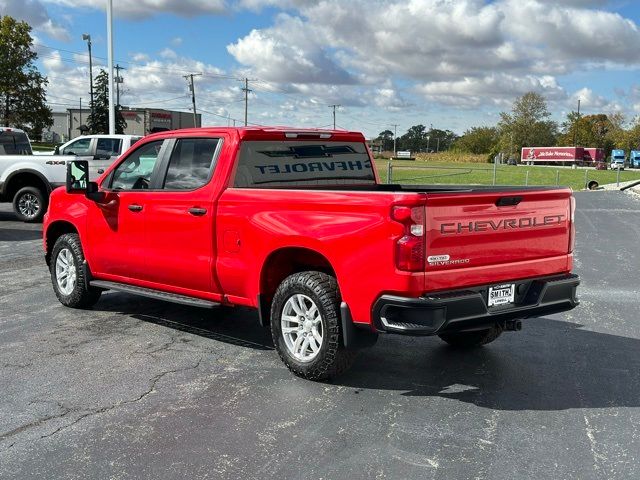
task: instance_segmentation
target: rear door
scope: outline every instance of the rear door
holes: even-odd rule
[[[426,290],[450,288],[455,285],[469,285],[489,283],[497,279],[523,278],[558,272],[567,269],[570,239],[571,189],[553,189],[493,192],[463,192],[443,194],[428,194],[426,208]]]
[[[93,179],[102,174],[118,157],[122,152],[123,139],[119,138],[97,138],[95,145],[95,153],[89,162],[90,168],[90,177]]]
[[[153,196],[145,206],[147,227],[145,280],[177,289],[187,294],[203,293],[205,297],[213,298],[221,292],[215,280],[215,260],[214,202],[211,187],[211,181],[222,143],[222,138],[179,138],[171,140],[168,149],[169,153],[161,168],[163,172]]]

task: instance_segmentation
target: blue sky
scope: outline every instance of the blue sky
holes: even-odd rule
[[[508,110],[515,97],[533,89],[545,96],[555,119],[560,121],[581,100],[583,113],[622,112],[630,122],[640,111],[640,2],[593,0],[325,0],[136,0],[114,0],[115,60],[125,67],[122,105],[189,110],[190,105],[184,73],[203,73],[196,81],[198,107],[207,125],[225,125],[243,117],[242,77],[250,78],[249,121],[256,124],[326,127],[332,123],[330,104],[338,104],[337,125],[373,136],[395,123],[399,134],[418,122],[461,133],[470,126],[495,124],[500,111]],[[79,97],[88,102],[88,67],[83,32],[92,34],[94,63],[100,65],[106,56],[106,23],[103,0],[0,0],[0,12],[21,18],[32,24],[41,68],[49,79],[49,102],[57,111],[76,104]]]

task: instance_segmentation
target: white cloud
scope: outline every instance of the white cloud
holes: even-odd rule
[[[238,62],[251,67],[258,76],[269,81],[299,83],[344,84],[354,83],[354,78],[345,70],[338,65],[306,29],[302,19],[284,15],[279,15],[276,27],[263,30],[253,30],[246,36],[235,43],[227,46],[228,52],[234,56]]]
[[[169,59],[174,59],[178,58],[178,57],[177,53],[173,50],[169,48],[164,48],[164,49],[160,51],[160,55],[162,58]]]
[[[40,0],[0,0],[0,15],[8,15],[20,20],[26,21],[30,25],[36,29],[57,40],[66,41],[70,39],[69,33],[65,27],[56,22],[51,19],[45,7]]]
[[[470,77],[457,80],[433,82],[420,85],[415,89],[431,101],[449,105],[455,105],[469,108],[473,108],[488,104],[504,107],[510,105],[512,99],[525,93],[532,91],[542,94],[547,100],[554,101],[565,99],[567,94],[557,83],[554,77],[548,76],[537,77],[532,75],[522,76],[517,76],[504,74],[492,74],[482,77]]]

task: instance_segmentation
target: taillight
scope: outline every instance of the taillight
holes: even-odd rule
[[[424,271],[425,246],[424,237],[425,232],[424,217],[424,207],[394,206],[392,210],[392,219],[400,223],[404,226],[403,236],[396,241],[396,268],[403,271]]]
[[[575,212],[576,204],[575,197],[571,196],[570,199],[570,230],[569,249],[569,253],[573,253],[575,246]]]

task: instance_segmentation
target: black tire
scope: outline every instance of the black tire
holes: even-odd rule
[[[13,210],[20,221],[31,223],[41,222],[48,206],[48,196],[37,187],[27,186],[18,190],[14,196],[13,201]]]
[[[440,334],[439,337],[449,345],[461,348],[470,348],[482,346],[492,342],[500,336],[502,332],[502,328],[497,325],[491,328],[482,330],[465,332],[448,333]]]
[[[271,307],[271,330],[273,342],[280,357],[289,370],[299,377],[311,380],[325,380],[341,374],[350,368],[356,356],[357,351],[345,349],[341,341],[342,331],[339,306],[341,299],[336,279],[322,272],[308,271],[294,274],[288,277],[281,283],[276,292]],[[313,301],[318,309],[322,326],[322,342],[318,352],[312,360],[304,362],[296,359],[287,346],[282,331],[281,318],[287,301],[297,294],[303,294]]]
[[[85,271],[83,267],[85,260],[79,236],[74,233],[61,235],[56,241],[52,251],[50,266],[50,273],[54,291],[58,299],[63,305],[73,308],[88,308],[94,305],[100,298],[103,289],[87,286],[85,275]],[[59,257],[63,251],[67,251],[62,255],[71,255],[75,269],[75,286],[68,292],[64,292],[58,282],[57,271],[56,265]]]

